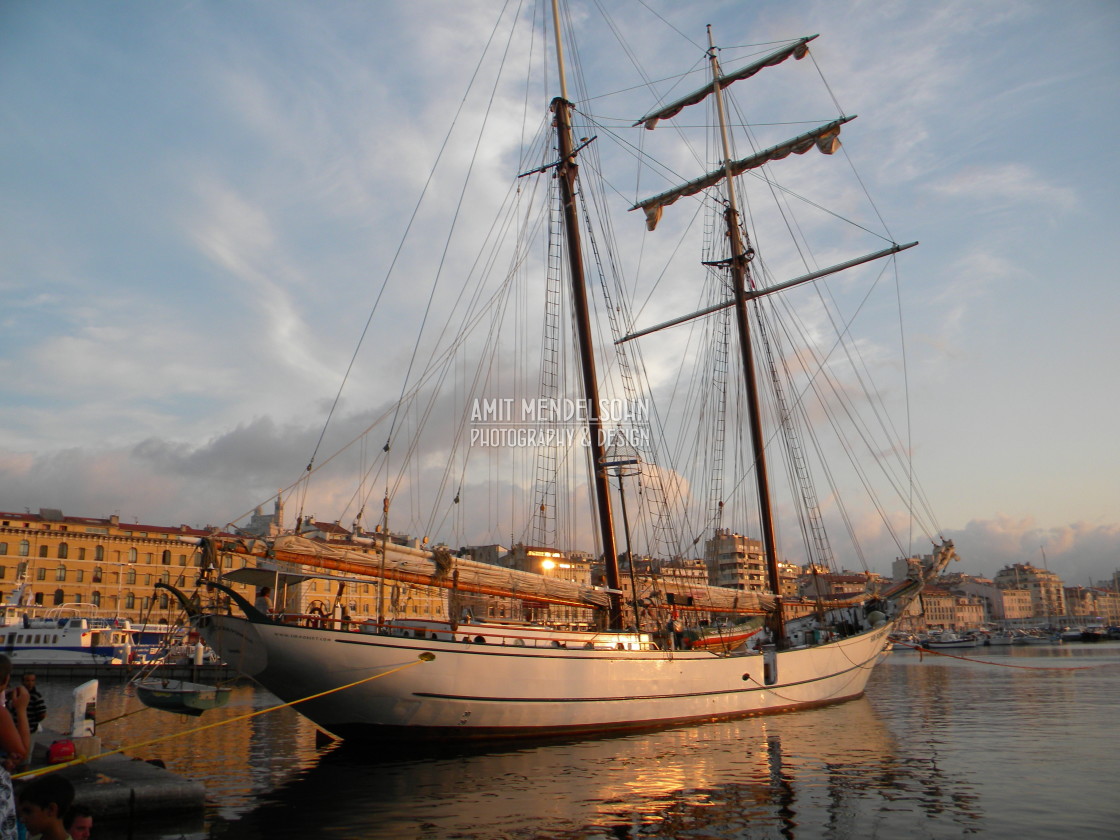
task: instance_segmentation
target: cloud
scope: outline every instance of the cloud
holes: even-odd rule
[[[1040,567],[1047,567],[1061,577],[1067,586],[1088,585],[1110,577],[1114,571],[1120,570],[1120,525],[1077,522],[1055,526],[1040,525],[1033,517],[1019,518],[1003,516],[994,519],[972,520],[961,529],[947,531],[946,536],[954,539],[961,560],[960,571],[992,576],[1004,566],[1016,563],[1027,563]]]
[[[930,185],[932,191],[946,197],[958,200],[968,199],[974,208],[1005,209],[1022,204],[1051,207],[1066,211],[1077,209],[1080,204],[1077,193],[1074,189],[1054,184],[1029,166],[1019,163],[1006,163],[993,166],[976,166],[955,170],[952,176]]]

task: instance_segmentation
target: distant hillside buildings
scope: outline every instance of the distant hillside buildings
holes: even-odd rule
[[[29,611],[42,612],[69,604],[142,622],[173,618],[174,600],[153,585],[159,580],[190,592],[203,572],[226,573],[256,564],[253,557],[237,557],[237,569],[206,570],[198,542],[204,536],[221,535],[217,529],[122,523],[117,515],[102,519],[68,516],[58,510],[42,509],[37,513],[0,513],[0,599]],[[915,627],[973,628],[989,622],[1008,626],[1104,624],[1120,625],[1120,571],[1110,581],[1095,587],[1065,587],[1057,574],[1027,564],[1012,564],[990,579],[959,573],[947,575],[923,593],[920,612],[911,617]],[[666,561],[638,557],[622,566],[624,598],[631,616],[635,603],[643,619],[675,606],[688,611],[692,622],[707,619],[699,600],[706,585],[761,592],[767,588],[762,546],[757,540],[723,529],[706,541],[704,557]],[[590,611],[576,607],[546,607],[526,599],[512,600],[460,595],[450,604],[447,591],[413,584],[348,583],[344,589],[328,577],[312,577],[293,587],[283,609],[306,614],[316,607],[328,611],[335,603],[356,621],[371,617],[446,617],[449,611],[469,610],[479,617],[533,620],[546,617],[579,626],[590,621]],[[585,585],[602,584],[602,571],[589,554],[516,544],[463,547],[454,552],[490,564],[567,579]],[[839,600],[885,589],[894,581],[873,573],[834,572],[782,563],[782,593],[795,612],[811,610],[818,600]],[[304,537],[375,555],[380,546],[412,555],[426,552],[423,542],[404,535],[367,533],[307,517],[298,526]],[[271,514],[258,510],[239,535],[276,536],[283,528],[284,507],[278,502]],[[250,599],[264,575],[238,571],[236,588]],[[897,560],[891,570],[894,580],[906,578],[917,558]]]

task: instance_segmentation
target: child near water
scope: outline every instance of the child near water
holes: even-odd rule
[[[72,804],[74,796],[74,786],[65,778],[56,773],[52,773],[34,779],[20,788],[18,795],[18,810],[20,819],[26,827],[30,837],[37,837],[41,840],[69,840],[70,836],[63,824],[63,817]]]

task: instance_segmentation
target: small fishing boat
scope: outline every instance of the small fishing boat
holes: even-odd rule
[[[232,689],[228,686],[214,686],[185,681],[151,677],[135,682],[137,697],[148,707],[166,711],[196,716],[200,716],[203,712],[224,706],[228,703]]]
[[[945,631],[938,635],[932,636],[924,645],[929,649],[946,649],[973,648],[978,645],[978,641],[975,635],[971,634],[960,635],[952,631]]]
[[[989,631],[985,636],[984,641],[985,646],[1009,646],[1015,643],[1016,634],[1010,631],[1004,630]]]

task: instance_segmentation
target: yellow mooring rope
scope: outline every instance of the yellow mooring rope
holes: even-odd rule
[[[69,767],[75,766],[132,749],[148,746],[236,722],[247,720],[282,708],[289,707],[340,691],[434,660],[435,656],[429,652],[420,653],[418,660],[387,671],[381,672],[354,682],[311,695],[297,700],[280,704],[246,714],[176,733],[128,745],[91,756],[78,758],[67,762],[27,771],[12,775],[11,779],[33,778]]]

